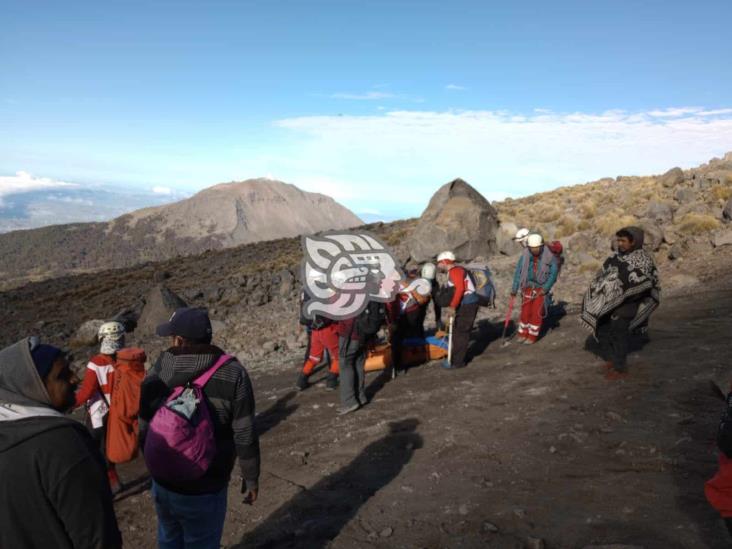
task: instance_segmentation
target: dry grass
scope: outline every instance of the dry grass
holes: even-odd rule
[[[675,224],[680,232],[690,234],[701,234],[718,228],[721,224],[719,220],[712,215],[697,213],[687,213]]]
[[[623,214],[617,210],[614,210],[604,215],[600,218],[596,220],[595,227],[601,234],[609,236],[613,235],[621,228],[637,223],[637,218],[631,215]]]
[[[728,185],[717,185],[711,188],[711,193],[715,198],[720,199],[726,201],[732,196],[732,184]]]

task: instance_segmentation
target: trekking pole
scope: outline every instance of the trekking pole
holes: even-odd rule
[[[505,318],[502,336],[502,346],[508,346],[508,341],[506,340],[506,336],[507,330],[511,319],[514,303],[515,297],[513,294],[510,298],[508,310]]]
[[[452,366],[451,357],[452,359],[453,333],[453,317],[451,316],[448,322],[448,355],[447,359],[450,366]]]

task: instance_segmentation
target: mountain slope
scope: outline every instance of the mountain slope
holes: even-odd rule
[[[6,287],[23,281],[101,269],[127,267],[147,261],[155,261],[199,253],[211,249],[221,249],[248,243],[295,236],[331,229],[342,229],[360,225],[362,221],[346,208],[325,195],[305,192],[292,185],[268,179],[255,179],[216,185],[200,192],[188,199],[168,205],[143,209],[122,216],[107,223],[81,223],[46,227],[38,229],[12,232],[0,235],[0,254],[4,259],[0,269],[0,279]]]

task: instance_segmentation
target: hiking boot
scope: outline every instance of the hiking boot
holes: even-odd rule
[[[619,371],[615,369],[611,369],[605,374],[605,379],[609,381],[618,381],[626,379],[629,375],[627,371]]]
[[[296,387],[299,391],[303,391],[309,387],[308,378],[303,374],[299,374],[299,375],[296,382]]]
[[[345,415],[353,412],[359,409],[361,405],[357,403],[349,407],[343,407],[338,410],[338,415]]]
[[[332,373],[329,373],[326,378],[326,381],[325,385],[327,390],[335,390],[338,386],[338,376]]]

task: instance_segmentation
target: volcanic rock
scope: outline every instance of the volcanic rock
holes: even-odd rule
[[[477,190],[461,179],[456,179],[440,188],[434,195],[407,242],[407,248],[412,259],[418,262],[431,260],[442,251],[452,250],[458,258],[464,260],[472,259],[478,256],[489,257],[497,251],[496,234],[498,227],[497,211]]]

